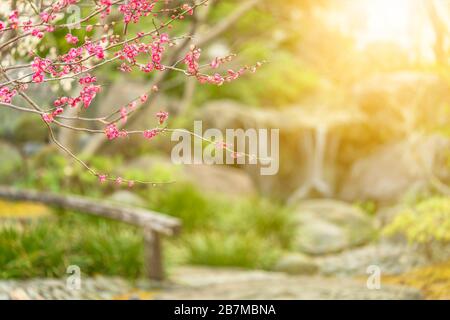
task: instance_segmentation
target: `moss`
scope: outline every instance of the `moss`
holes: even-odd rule
[[[51,210],[47,207],[43,205],[29,202],[12,202],[0,200],[0,219],[3,218],[25,219],[42,217],[51,214]]]
[[[450,300],[450,261],[447,262],[430,266],[428,267],[419,268],[398,276],[388,276],[383,278],[384,281],[388,283],[405,285],[417,288],[421,290],[426,299],[435,299]]]
[[[393,222],[384,229],[384,234],[388,235],[401,234],[412,244],[428,245],[440,243],[441,244],[448,244],[450,241],[450,197],[432,197],[419,202],[401,213],[395,218]]]

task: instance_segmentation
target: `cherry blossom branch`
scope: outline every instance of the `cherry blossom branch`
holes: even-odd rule
[[[146,139],[150,140],[163,133],[178,132],[188,134],[232,153],[233,158],[243,156],[255,159],[254,155],[235,152],[231,146],[219,141],[210,140],[188,130],[167,128],[166,121],[169,115],[166,111],[156,112],[157,126],[146,130],[124,130],[128,117],[134,114],[146,103],[149,96],[154,100],[158,89],[158,85],[169,71],[180,73],[184,76],[194,78],[202,84],[220,85],[237,79],[248,71],[253,72],[263,64],[259,62],[253,66],[244,66],[236,71],[229,69],[224,73],[215,72],[209,75],[207,69],[217,69],[223,64],[230,62],[235,55],[215,59],[209,63],[200,63],[201,49],[192,45],[187,53],[183,52],[196,31],[197,19],[193,19],[189,35],[171,38],[167,33],[161,33],[164,28],[170,29],[172,23],[194,13],[195,8],[206,4],[209,0],[203,0],[192,5],[184,4],[177,9],[158,10],[162,13],[173,13],[171,17],[158,26],[156,22],[157,18],[154,8],[156,0],[135,0],[123,1],[99,0],[95,9],[85,17],[73,23],[60,24],[50,23],[54,18],[54,14],[69,3],[79,2],[75,0],[56,0],[47,7],[30,5],[33,12],[41,22],[36,24],[29,20],[20,24],[18,11],[14,10],[8,17],[9,26],[5,28],[5,23],[0,20],[0,31],[11,30],[21,30],[25,31],[0,45],[0,50],[18,42],[25,37],[32,36],[42,39],[44,32],[51,32],[56,28],[67,28],[87,22],[99,15],[102,19],[111,13],[111,9],[115,4],[118,10],[123,16],[123,35],[113,33],[96,40],[87,38],[81,46],[74,46],[66,53],[58,56],[54,59],[38,56],[34,51],[32,63],[0,67],[1,73],[6,81],[0,84],[0,105],[17,111],[28,112],[39,115],[47,128],[52,142],[101,181],[114,181],[118,184],[127,183],[130,187],[136,182],[146,184],[157,185],[165,182],[134,181],[99,173],[58,140],[54,133],[54,127],[93,134],[112,140],[133,135],[141,135]],[[128,102],[125,106],[115,107],[109,115],[95,118],[63,115],[68,107],[80,110],[88,108],[102,87],[91,73],[108,64],[121,60],[120,70],[125,73],[137,68],[145,73],[158,72],[153,86],[146,92]],[[77,80],[80,89],[79,93],[71,97],[62,96],[53,101],[53,107],[41,108],[26,92],[30,84],[37,85],[52,82],[61,82],[65,80]],[[123,39],[127,32],[129,23],[138,23],[140,19],[152,15],[153,30],[138,32],[136,36]],[[105,128],[84,126],[83,124],[70,124],[62,122],[63,119],[84,122],[98,122]],[[15,78],[7,74],[8,71],[32,68],[32,72]],[[16,95],[21,96],[31,108],[19,106],[11,102]],[[165,51],[171,49],[179,39],[184,40],[173,52],[166,63]],[[77,44],[80,39],[68,32],[64,38],[71,44]],[[93,29],[92,24],[85,27],[87,33]],[[112,57],[106,58],[107,51],[114,53]],[[103,24],[105,31],[109,28],[109,24]],[[144,39],[151,38],[150,43],[144,43]],[[145,58],[146,63],[138,62]]]

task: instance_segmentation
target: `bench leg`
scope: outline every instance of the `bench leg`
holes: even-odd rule
[[[160,281],[164,279],[164,273],[162,259],[161,235],[156,232],[152,230],[144,230],[144,239],[145,261],[145,265],[147,276],[152,280],[156,280]]]

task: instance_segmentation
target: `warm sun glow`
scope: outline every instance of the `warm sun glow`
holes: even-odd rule
[[[367,19],[365,36],[367,41],[383,41],[390,40],[404,42],[408,37],[411,30],[411,25],[414,21],[412,6],[412,0],[375,0],[377,1],[369,0],[365,6],[365,12]]]
[[[348,21],[345,23],[350,24],[349,32],[354,35],[358,46],[363,48],[374,43],[393,43],[409,51],[424,57],[428,56],[432,53],[431,49],[433,41],[433,32],[430,26],[426,11],[420,1],[414,0],[362,0],[358,1],[352,0],[347,2],[349,7],[346,8]]]

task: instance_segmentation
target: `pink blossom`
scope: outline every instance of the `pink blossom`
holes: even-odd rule
[[[148,97],[148,95],[146,94],[142,94],[140,97],[140,99],[141,103],[145,103],[147,101]]]
[[[114,124],[109,124],[105,129],[105,133],[108,139],[108,140],[112,140],[118,138],[119,136],[119,131],[116,125]]]
[[[41,20],[45,23],[49,23],[52,20],[56,18],[56,15],[52,14],[49,13],[51,12],[43,11],[45,12],[41,12],[40,15]]]
[[[199,65],[198,61],[199,61],[201,53],[201,50],[197,48],[193,47],[192,47],[189,53],[185,55],[184,62],[186,64],[188,69],[188,73],[194,75],[198,73],[198,69]]]
[[[11,90],[7,87],[5,86],[0,88],[0,101],[6,103],[10,103],[12,102],[12,98],[17,94],[17,91],[15,90]]]
[[[99,182],[102,183],[106,182],[107,178],[107,176],[105,175],[99,174],[101,175],[98,175]]]
[[[17,25],[19,21],[18,18],[19,17],[18,12],[19,11],[15,10],[11,12],[8,18],[9,23],[11,24],[14,29],[17,28]]]
[[[189,15],[193,15],[193,8],[188,4],[183,4],[182,8],[185,12],[186,10]]]
[[[124,20],[125,24],[132,22],[137,23],[141,17],[145,17],[151,14],[154,7],[156,1],[142,0],[128,0],[124,5],[119,6],[119,10],[124,16]]]
[[[92,102],[98,92],[99,92],[101,87],[97,85],[89,84],[85,86],[84,86],[80,93],[79,98],[83,103],[85,108],[88,108]]]
[[[49,123],[53,122],[54,118],[53,120],[53,115],[48,113],[46,113],[42,114],[42,116],[43,120],[47,123]]]
[[[127,115],[128,113],[126,108],[124,107],[122,107],[120,111],[122,123],[126,123],[127,119]]]
[[[77,44],[79,40],[78,37],[71,35],[73,34],[68,33],[65,37],[66,41],[70,44]]]
[[[95,76],[92,76],[88,74],[87,75],[79,79],[79,83],[82,85],[84,85],[96,82],[97,80]]]
[[[153,138],[158,135],[159,131],[159,130],[155,128],[156,129],[145,130],[143,133],[144,138],[149,139],[149,140]]]
[[[57,108],[53,111],[52,116],[56,116],[64,112],[64,109],[60,107]]]
[[[140,67],[141,71],[148,73],[151,72],[154,68],[154,67],[153,63],[149,63],[145,65]]]
[[[44,81],[44,75],[40,72],[35,73],[32,77],[32,81],[35,83],[40,83]]]
[[[220,61],[217,57],[215,58],[214,58],[210,64],[211,68],[215,69],[219,67],[220,65]]]
[[[105,57],[104,49],[100,44],[96,44],[91,42],[86,42],[85,47],[87,51],[90,55],[96,56],[98,59],[103,60]]]
[[[136,108],[137,104],[137,102],[135,101],[133,101],[128,104],[128,108],[132,110]]]
[[[156,113],[156,118],[157,116],[160,125],[164,123],[167,119],[169,117],[169,113],[164,111],[160,111]]]
[[[169,40],[169,35],[166,33],[164,33],[160,35],[160,41],[162,44],[168,42]]]
[[[132,72],[130,71],[132,70],[130,66],[129,67],[126,63],[122,63],[120,67],[119,68],[120,71],[128,73],[128,72]]]

